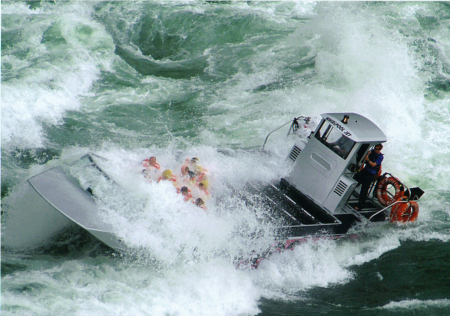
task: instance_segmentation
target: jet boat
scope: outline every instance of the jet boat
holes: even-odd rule
[[[290,133],[297,137],[295,142],[286,159],[291,171],[287,176],[272,183],[249,183],[244,191],[258,194],[268,214],[280,222],[275,235],[277,240],[276,249],[286,249],[310,237],[339,238],[357,232],[359,228],[395,222],[405,222],[417,220],[419,210],[417,202],[424,193],[419,187],[409,188],[397,178],[388,173],[381,174],[373,184],[363,209],[355,210],[360,192],[354,176],[361,169],[365,157],[374,145],[386,142],[387,138],[380,128],[364,116],[354,113],[324,113],[316,128],[306,137],[301,123],[309,123],[310,117],[297,117],[291,121]],[[66,220],[81,227],[110,247],[124,252],[127,248],[123,241],[115,234],[113,228],[103,220],[94,198],[92,190],[83,188],[77,180],[59,166],[45,171],[26,180],[27,189],[23,207],[33,208],[33,212],[55,211]],[[81,159],[103,177],[109,177],[101,168],[97,160],[101,158],[93,154],[87,154]],[[50,223],[46,220],[45,227],[51,227]],[[241,193],[242,199],[246,199],[246,194]],[[246,203],[256,203],[247,199]],[[265,145],[270,135],[266,139]]]

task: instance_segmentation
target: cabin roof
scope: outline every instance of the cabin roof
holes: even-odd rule
[[[336,127],[344,135],[348,137],[356,142],[378,142],[382,143],[387,141],[387,137],[384,133],[377,125],[367,118],[359,114],[355,113],[347,112],[341,113],[325,113],[321,114],[322,117]],[[342,123],[344,115],[348,115],[349,119],[347,124]]]

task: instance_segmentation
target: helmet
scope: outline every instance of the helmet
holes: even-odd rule
[[[163,172],[162,177],[164,179],[171,179],[172,175],[172,171],[168,169],[167,169]]]
[[[203,168],[197,165],[194,167],[194,172],[198,175],[202,173],[203,169]]]

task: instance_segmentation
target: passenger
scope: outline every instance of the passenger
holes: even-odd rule
[[[194,172],[190,171],[188,171],[189,180],[193,183],[195,182],[196,174]]]
[[[155,156],[149,157],[151,158],[146,159],[142,162],[142,166],[146,168],[142,171],[142,172],[146,178],[150,181],[151,181],[158,178],[158,174],[160,169],[161,168],[159,163],[157,163],[157,160]]]
[[[195,174],[190,170],[188,166],[182,164],[181,169],[181,174],[180,172],[177,176],[178,180],[175,187],[180,188],[187,185],[188,189],[192,189],[195,183]]]
[[[209,172],[208,171],[206,168],[202,167],[198,164],[199,159],[195,157],[191,159],[191,170],[193,170],[196,176],[196,177],[195,181],[198,183],[202,181],[203,180],[207,180],[207,176],[205,175]]]
[[[192,159],[191,157],[190,164],[192,165],[196,165],[198,163],[199,159],[197,157],[193,157]]]
[[[208,187],[209,186],[207,181],[205,180],[204,180],[199,183],[199,187],[200,189],[208,194],[210,193],[207,191]]]
[[[167,180],[173,182],[174,184],[177,180],[176,176],[171,173],[173,172],[169,169],[165,169],[161,177],[159,177],[158,182],[158,183],[162,180]]]
[[[206,169],[203,168],[197,165],[196,167],[195,165],[194,171],[196,175],[196,182],[200,183],[202,180],[206,180],[207,178],[206,173]]]
[[[191,171],[195,171],[193,172],[197,173],[199,173],[195,170],[199,168],[204,171],[207,172],[207,170],[203,168],[198,165],[199,159],[196,157],[194,157],[189,160],[190,159],[186,159],[184,165],[189,167]]]
[[[181,168],[181,172],[182,176],[186,177],[188,176],[188,172],[190,171],[188,166],[183,165]]]
[[[204,202],[201,198],[197,198],[195,201],[195,205],[205,210],[207,210],[206,206],[205,206]]]
[[[149,165],[149,158],[145,159],[142,161],[142,167],[147,168]]]
[[[151,167],[155,168],[159,170],[160,169],[160,165],[157,162],[157,160],[155,156],[151,156],[150,158],[146,159],[142,162],[142,166],[146,168]]]
[[[195,174],[191,171],[190,170],[188,166],[184,165],[182,165],[181,168],[181,176],[180,174],[181,181],[185,183],[190,181],[193,182],[194,177],[195,179]]]
[[[197,173],[202,173],[202,172],[206,173],[209,171],[205,168],[200,166],[201,165],[196,164],[194,167],[194,171]],[[197,169],[198,171],[195,170]]]
[[[176,189],[180,191],[177,193],[181,193],[182,194],[184,198],[183,198],[186,202],[192,199],[192,194],[191,194],[189,189],[187,188],[189,187],[184,186],[182,187],[180,188],[182,189]]]
[[[353,178],[358,181],[359,186],[361,183],[361,188],[357,207],[354,208],[357,210],[362,210],[365,205],[369,189],[373,181],[375,181],[378,176],[379,171],[384,157],[381,151],[383,147],[382,144],[376,144],[373,151],[369,151],[365,158],[365,167]]]
[[[208,182],[205,179],[198,184],[199,191],[199,195],[200,195],[206,200],[210,198],[210,194],[208,190],[209,186]]]
[[[208,170],[204,168],[203,168],[199,165],[198,164],[199,159],[196,157],[194,157],[190,159],[187,158],[183,164],[181,168],[182,170],[182,175],[183,179],[188,177],[184,175],[184,171],[187,167],[186,171],[187,170],[189,177],[189,181],[193,183],[197,182],[197,183],[201,182],[205,177],[206,180],[205,176]]]
[[[184,164],[183,162],[183,166],[187,166],[192,168],[197,164],[198,158],[194,157],[190,159],[186,158]]]
[[[193,168],[194,173],[197,175],[201,174],[203,172],[203,168],[198,165],[195,165]]]

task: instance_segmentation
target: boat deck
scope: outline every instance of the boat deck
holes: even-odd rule
[[[386,214],[382,212],[376,215],[369,221],[369,218],[381,210],[382,206],[378,202],[371,199],[367,200],[365,207],[361,212],[354,209],[358,202],[359,191],[355,190],[349,200],[345,203],[343,207],[332,214],[327,210],[314,203],[311,199],[304,195],[289,184],[286,180],[282,179],[279,183],[273,183],[268,185],[256,184],[252,183],[247,186],[246,191],[256,194],[261,198],[257,203],[262,203],[269,210],[269,214],[274,218],[282,221],[282,225],[278,227],[277,234],[280,238],[299,238],[312,235],[314,236],[325,235],[343,235],[347,234],[350,228],[358,224],[367,224],[373,222],[385,222],[387,219]],[[255,201],[246,201],[249,203],[255,203]]]

